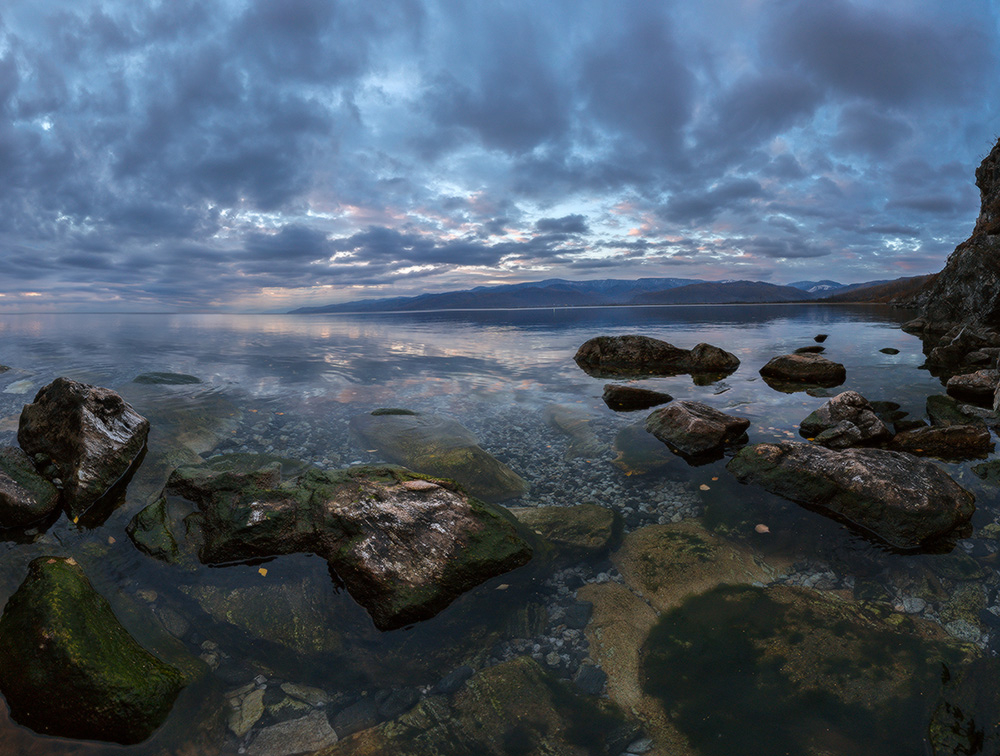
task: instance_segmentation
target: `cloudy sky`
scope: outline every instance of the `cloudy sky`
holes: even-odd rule
[[[556,277],[579,279],[661,276],[772,281],[829,278],[849,282],[934,272],[971,230],[979,205],[972,172],[1000,135],[1000,10],[989,0],[574,0],[462,2],[455,0],[103,0],[5,0],[0,7],[0,309],[263,310]]]

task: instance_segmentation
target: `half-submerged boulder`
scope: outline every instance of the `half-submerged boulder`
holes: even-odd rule
[[[843,384],[846,379],[846,370],[844,366],[818,354],[810,353],[799,353],[776,356],[761,368],[759,372],[769,386],[784,391],[804,390],[810,387],[819,387],[830,388]]]
[[[726,414],[703,403],[691,401],[677,401],[650,414],[646,421],[646,429],[662,441],[685,455],[692,457],[720,452],[725,445],[740,442],[750,424],[750,419]]]
[[[640,335],[623,335],[619,336],[601,336],[590,339],[579,348],[574,359],[581,369],[594,377],[635,377],[661,375],[702,374],[725,376],[733,372],[739,367],[740,361],[736,356],[712,345],[701,343],[689,350],[677,347],[664,341]]]
[[[524,494],[527,489],[526,482],[509,467],[481,448],[475,435],[455,420],[447,417],[417,413],[407,410],[377,410],[370,414],[357,416],[351,419],[350,428],[367,447],[375,449],[389,461],[423,474],[454,480],[464,486],[472,495],[487,501],[496,502],[518,497]]]
[[[833,397],[803,420],[800,425],[800,434],[831,448],[843,448],[888,440],[892,434],[870,403],[859,392],[847,391]]]
[[[207,564],[222,564],[292,553],[314,553],[327,560],[354,599],[368,611],[379,629],[391,629],[432,617],[467,590],[530,561],[532,549],[521,536],[515,519],[506,511],[471,497],[451,482],[392,467],[359,467],[336,471],[310,470],[292,481],[281,482],[280,469],[265,457],[258,467],[252,454],[217,457],[202,466],[179,468],[168,483],[167,492],[183,496],[196,503],[200,510],[186,520],[201,542],[198,559]]]
[[[900,432],[893,437],[890,446],[894,450],[921,456],[931,456],[948,460],[961,460],[979,458],[985,458],[994,448],[990,433],[984,423],[974,424],[924,427]]]
[[[143,649],[118,621],[106,599],[95,591],[79,566],[72,560],[53,557],[40,557],[31,562],[27,578],[9,600],[0,619],[0,687],[15,721],[40,733],[56,736],[131,744],[145,740],[166,718],[185,683],[184,675]]]
[[[726,467],[740,482],[758,485],[773,493],[803,505],[839,516],[873,533],[895,548],[914,549],[944,537],[968,522],[974,511],[974,497],[934,464],[908,454],[877,449],[850,449],[838,452],[810,444],[786,442],[776,444],[764,443],[743,447]]]
[[[37,472],[31,460],[21,449],[14,447],[0,448],[0,528],[22,527],[47,517],[55,512],[59,505],[58,491],[54,485]]]
[[[25,405],[20,416],[18,443],[25,452],[34,457],[41,455],[50,462],[62,484],[63,501],[71,517],[79,516],[104,495],[130,471],[144,449],[149,430],[149,422],[140,416],[117,392],[59,377],[38,392],[32,404]]]

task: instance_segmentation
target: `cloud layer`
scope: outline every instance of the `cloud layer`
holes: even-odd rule
[[[443,0],[388,0],[378,4],[321,0],[246,0],[242,2],[11,0],[0,11],[0,309],[269,309],[544,278],[670,276],[857,281],[934,272],[972,227],[979,202],[972,171],[997,138],[998,18],[992,4],[907,1],[718,0],[714,3],[576,2],[477,4]]]

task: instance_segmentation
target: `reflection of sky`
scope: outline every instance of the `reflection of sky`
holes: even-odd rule
[[[887,308],[765,306],[560,310],[404,314],[356,317],[338,316],[15,316],[3,321],[4,361],[16,369],[0,376],[2,387],[28,378],[35,383],[27,395],[0,394],[6,414],[14,411],[42,385],[62,373],[110,386],[121,385],[143,371],[170,371],[198,375],[213,388],[235,396],[387,404],[425,401],[430,397],[538,404],[582,399],[604,412],[600,396],[605,381],[587,376],[571,359],[579,345],[595,335],[638,332],[687,348],[704,341],[734,352],[743,363],[737,372],[711,387],[696,387],[687,376],[648,379],[644,384],[682,398],[696,398],[753,415],[768,407],[770,412],[788,408],[791,423],[818,401],[803,394],[785,395],[766,388],[756,372],[770,357],[809,344],[818,332],[828,333],[827,356],[848,365],[848,387],[882,400],[907,391],[905,387],[886,389],[899,381],[898,366],[918,367],[923,361],[918,340],[895,328],[906,316]],[[912,369],[904,374],[926,394],[941,388],[926,372]],[[896,357],[879,353],[885,345],[902,349]]]

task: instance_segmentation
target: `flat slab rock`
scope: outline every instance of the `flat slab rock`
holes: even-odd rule
[[[615,384],[605,384],[602,399],[608,407],[616,411],[631,411],[645,409],[672,401],[673,397],[666,393],[634,386]]]
[[[785,442],[776,444],[763,443],[743,447],[726,467],[740,482],[758,485],[773,493],[798,503],[837,515],[873,533],[896,548],[914,549],[946,535],[970,520],[975,508],[975,498],[935,464],[908,454],[878,449],[851,449],[839,452],[804,443]]]
[[[1000,371],[993,369],[985,369],[977,371],[953,376],[947,382],[946,389],[948,394],[958,399],[988,407],[992,407],[995,393],[1000,383]]]
[[[196,503],[200,510],[186,519],[189,527],[201,541],[199,559],[205,564],[221,564],[291,553],[315,553],[328,561],[353,598],[368,610],[379,629],[391,629],[434,616],[462,593],[495,576],[527,563],[533,553],[514,518],[505,510],[470,497],[450,481],[431,478],[393,467],[359,467],[336,471],[309,470],[295,479],[282,482],[280,468],[265,456],[256,468],[253,454],[217,457],[203,466],[178,468],[164,493],[180,495]]]
[[[112,488],[130,469],[144,448],[149,430],[149,422],[136,411],[115,391],[61,378],[40,389],[33,403],[24,406],[20,417],[18,440],[20,447],[31,456],[44,455],[54,466],[63,485],[62,498],[71,517],[80,515]]]
[[[985,458],[994,448],[990,432],[983,423],[975,424],[924,427],[900,432],[892,439],[890,447],[895,450],[922,456],[930,456],[950,460]]]
[[[686,455],[693,456],[710,453],[739,440],[750,425],[750,419],[726,414],[706,404],[690,401],[676,401],[666,407],[654,411],[647,417],[645,428],[661,440]]]

